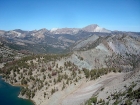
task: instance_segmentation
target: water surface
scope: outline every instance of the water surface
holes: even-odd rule
[[[11,86],[11,85],[5,82],[4,83],[4,79],[3,81],[1,75],[0,78],[0,105],[34,105],[30,100],[22,99],[23,98],[18,98],[18,96],[20,92],[20,87]]]

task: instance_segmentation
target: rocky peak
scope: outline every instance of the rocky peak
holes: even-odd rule
[[[83,28],[82,29],[82,30],[90,32],[94,32],[94,30],[99,26],[96,24],[92,24],[87,26]]]
[[[103,32],[107,33],[112,32],[104,28],[99,27],[97,24],[92,24],[87,26],[81,29],[84,31],[91,32]]]

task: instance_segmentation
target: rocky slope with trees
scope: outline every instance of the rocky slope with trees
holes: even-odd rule
[[[121,34],[118,35],[114,34],[115,35],[101,36],[103,35],[97,36],[94,35],[89,37],[74,44],[71,48],[71,52],[67,54],[59,54],[61,55],[55,54],[30,54],[22,56],[20,59],[14,59],[6,62],[0,71],[5,81],[13,85],[17,85],[22,86],[21,92],[20,93],[20,97],[30,99],[34,101],[38,105],[54,105],[58,104],[68,105],[67,102],[73,101],[73,105],[87,104],[89,105],[93,103],[99,103],[114,104],[118,103],[120,104],[125,102],[121,102],[121,98],[116,97],[121,97],[125,99],[126,103],[130,103],[134,104],[139,98],[139,82],[138,75],[139,77],[140,54],[140,44],[139,37],[133,37],[129,35]],[[116,83],[120,84],[116,93],[110,93],[111,89],[116,89],[111,87],[116,85],[112,83],[116,80],[117,76],[119,76],[121,80],[116,82]],[[75,100],[71,99],[72,93],[76,97],[80,97],[79,94],[86,97],[78,98]],[[8,50],[3,50],[8,52],[2,54],[8,58],[11,51]],[[136,79],[130,81],[131,76],[136,76]],[[118,92],[120,87],[125,91]],[[123,85],[127,84],[126,89]],[[106,91],[110,94],[105,95]],[[112,103],[108,103],[109,100],[114,100],[110,102]],[[134,97],[130,97],[133,93]],[[4,47],[1,47],[2,52]],[[95,89],[96,85],[99,86]],[[88,102],[88,100],[91,96],[91,98]],[[128,102],[129,98],[131,101]],[[128,82],[123,82],[124,80]],[[111,83],[109,84],[110,81],[112,81]],[[110,80],[110,76],[112,79]],[[111,97],[107,99],[107,97]]]

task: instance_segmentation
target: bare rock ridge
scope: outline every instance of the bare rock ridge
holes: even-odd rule
[[[49,31],[54,34],[72,34],[73,35],[79,32],[81,30],[77,28],[61,28],[59,29],[59,28],[54,30],[52,31],[53,30]]]

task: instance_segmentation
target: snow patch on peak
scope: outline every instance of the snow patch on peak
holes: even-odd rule
[[[58,30],[60,28],[52,28],[50,31],[52,32]]]
[[[17,36],[15,37],[20,37],[21,35],[22,34],[13,30],[9,32],[12,34],[15,34]]]
[[[98,26],[97,26],[94,31],[95,32],[100,32],[104,29],[102,28]]]

